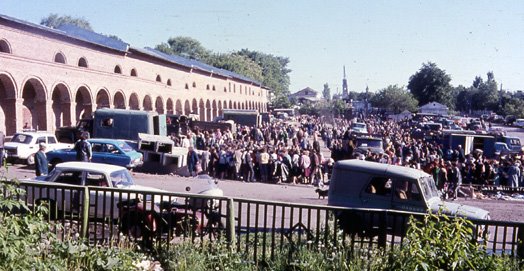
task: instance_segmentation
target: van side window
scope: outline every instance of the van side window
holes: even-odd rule
[[[102,123],[102,127],[113,127],[113,118],[106,118],[104,120],[103,118],[101,125]]]
[[[365,190],[366,192],[367,193],[382,196],[387,196],[391,195],[391,179],[383,177],[376,177],[372,178]]]
[[[405,200],[420,201],[422,198],[416,182],[414,182],[406,180],[395,180],[394,183],[394,198],[397,200]]]

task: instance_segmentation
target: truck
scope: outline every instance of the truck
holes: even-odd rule
[[[75,142],[79,139],[82,132],[89,132],[90,136],[96,138],[101,138],[120,139],[134,141],[139,141],[138,133],[143,133],[167,136],[166,121],[166,115],[159,115],[155,112],[132,110],[103,108],[96,110],[91,118],[79,120],[75,127],[60,127],[55,132],[56,137],[61,141],[71,143]]]
[[[230,120],[234,121],[234,123],[242,125],[254,127],[258,127],[261,126],[262,122],[262,118],[258,111],[256,110],[246,110],[226,109],[228,110],[223,110],[223,117],[222,117],[224,121]]]

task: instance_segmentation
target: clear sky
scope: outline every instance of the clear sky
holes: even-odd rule
[[[427,61],[434,62],[451,76],[453,85],[470,86],[474,78],[479,75],[486,79],[487,71],[493,71],[497,82],[509,90],[524,90],[524,0],[504,1],[473,0],[467,1],[437,0],[358,1],[340,0],[301,1],[283,0],[209,0],[205,1],[131,0],[126,1],[104,0],[74,1],[68,0],[0,0],[0,13],[34,23],[51,13],[87,18],[96,32],[116,35],[133,46],[139,47],[154,46],[174,36],[189,36],[200,41],[204,47],[213,51],[225,53],[245,48],[290,58],[291,93],[307,87],[322,91],[324,83],[328,83],[332,92],[341,91],[343,68],[345,64],[350,91],[363,91],[367,84],[372,92],[394,84],[405,86],[412,75]]]

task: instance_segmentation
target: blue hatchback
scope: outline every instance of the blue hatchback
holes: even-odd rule
[[[121,166],[131,169],[141,166],[143,163],[143,155],[136,151],[123,140],[107,139],[89,139],[88,141],[92,147],[92,162],[109,164]],[[46,155],[52,166],[62,162],[72,161],[76,161],[76,151],[73,149],[59,149],[53,151],[47,152]]]

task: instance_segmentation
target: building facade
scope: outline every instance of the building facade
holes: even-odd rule
[[[216,68],[197,61],[185,59],[181,57],[167,55],[150,48],[135,48],[126,43],[95,33],[72,26],[65,26],[58,29],[53,29],[15,19],[7,16],[0,15],[0,130],[10,135],[24,128],[53,131],[58,127],[73,125],[81,118],[88,117],[98,108],[112,108],[153,111],[163,114],[198,114],[201,120],[211,120],[220,115],[223,109],[255,109],[261,112],[267,111],[268,91],[258,82],[234,73]]]

